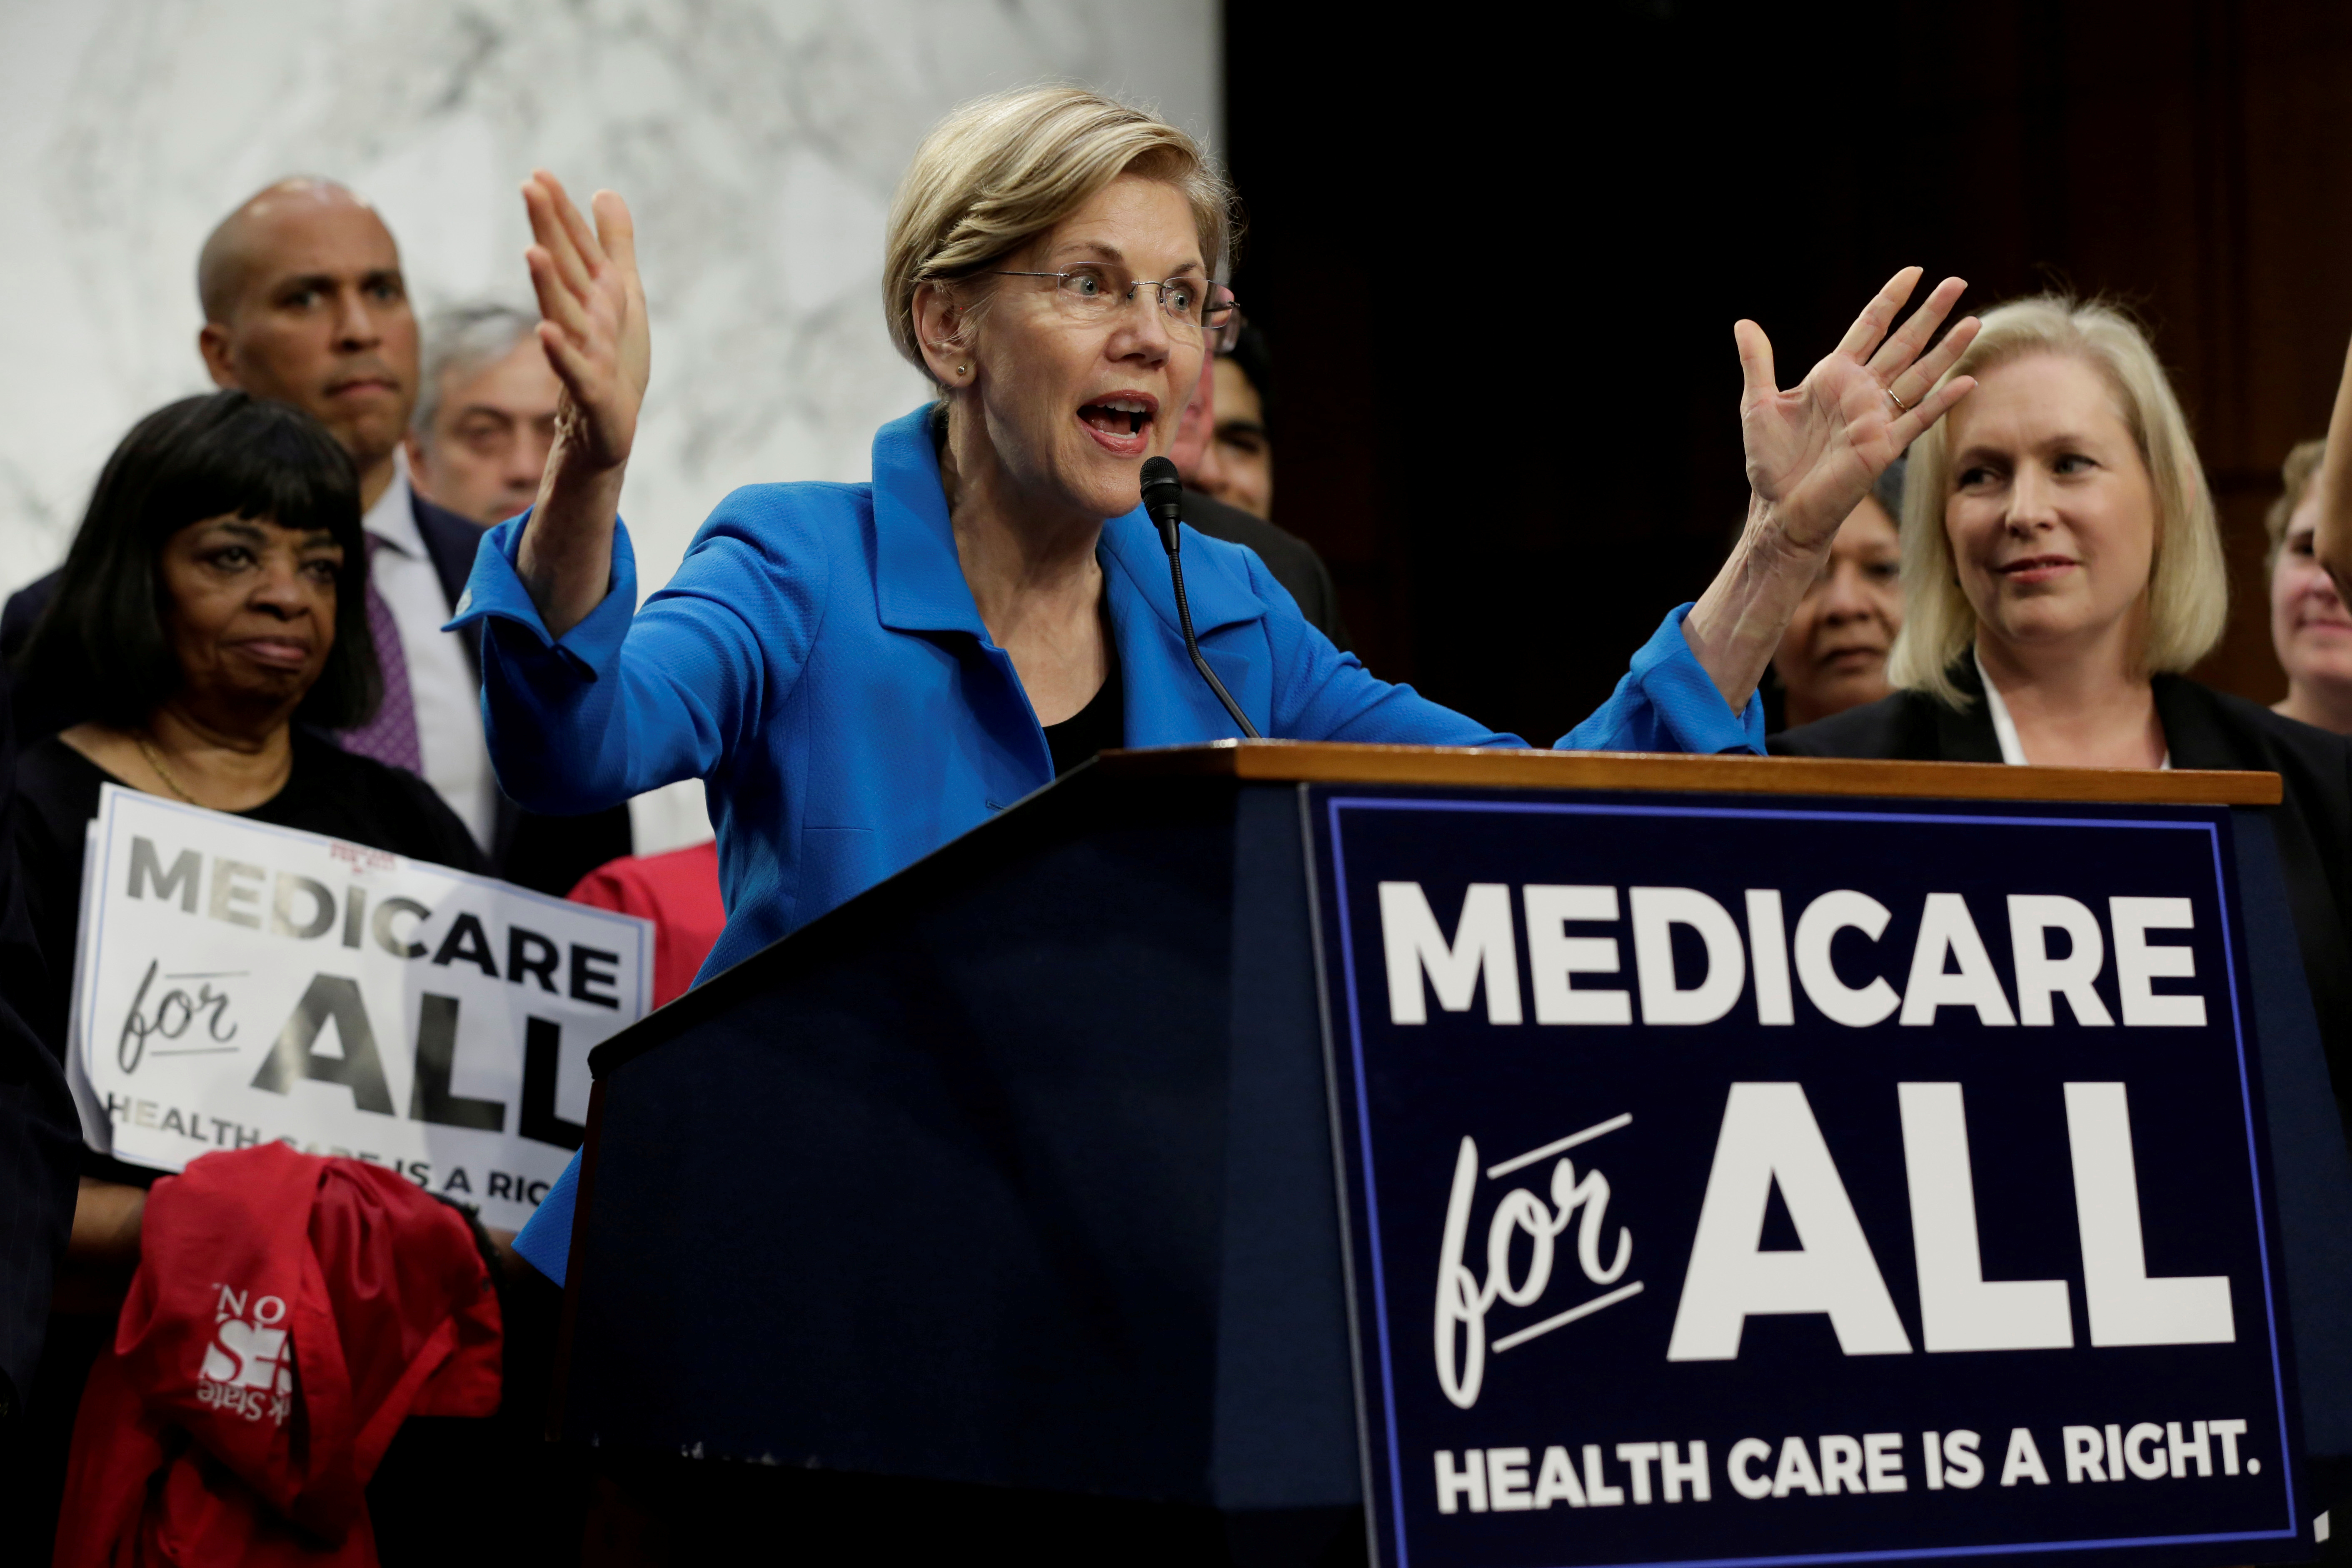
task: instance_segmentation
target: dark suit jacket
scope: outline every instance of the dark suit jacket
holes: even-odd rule
[[[626,805],[581,817],[559,817],[527,812],[501,792],[487,856],[495,874],[518,885],[561,897],[591,870],[632,852],[632,837]],[[434,504],[411,490],[413,515],[451,611],[464,591],[485,527]],[[85,695],[79,691],[20,689],[15,710],[19,740],[26,743],[71,726],[88,716]],[[12,595],[0,614],[0,660],[13,661],[27,643],[55,588],[58,574],[53,573]],[[463,644],[478,681],[479,677],[478,639],[468,637]]]
[[[14,732],[19,746],[35,742],[82,721],[88,714],[87,693],[56,685],[28,685],[17,679],[11,695]],[[54,591],[58,573],[53,572],[9,595],[0,612],[0,668],[11,668],[27,645]]]
[[[1305,541],[1258,517],[1188,489],[1183,493],[1182,521],[1208,537],[1243,545],[1255,552],[1276,579],[1297,603],[1304,617],[1344,652],[1352,647],[1339,614],[1335,589],[1326,564]]]
[[[2154,679],[2155,703],[2175,767],[2276,772],[2284,782],[2283,803],[2271,816],[2309,986],[2341,1109],[2352,1105],[2352,740],[2279,716],[2264,708],[2180,677],[2161,675]],[[1769,750],[1785,755],[2001,763],[2000,748],[1972,659],[1963,659],[1952,675],[1972,700],[1964,711],[1910,691],[1770,737]]]

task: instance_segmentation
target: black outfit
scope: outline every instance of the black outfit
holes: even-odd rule
[[[534,890],[562,896],[595,868],[632,853],[633,843],[626,805],[576,818],[528,813],[502,793],[499,795],[487,869],[504,879]],[[451,611],[463,594],[485,527],[434,504],[411,490],[413,515]],[[86,692],[57,689],[20,687],[15,697],[19,738],[28,745],[90,717]],[[53,573],[12,595],[0,613],[0,659],[13,660],[26,647],[53,592],[58,574]],[[478,681],[479,677],[478,642],[470,637],[462,643]],[[418,854],[443,864],[458,865],[459,861]]]
[[[20,676],[15,679],[11,698],[12,729],[16,744],[26,745],[46,738],[89,718],[90,710],[87,690],[55,682],[26,684]],[[31,639],[41,615],[52,596],[59,574],[54,571],[10,595],[0,610],[0,667],[11,669]]]
[[[2153,682],[2155,702],[2172,763],[2178,768],[2276,772],[2284,782],[2283,802],[2270,814],[2305,968],[2340,1110],[2352,1095],[2352,740],[2282,717],[2264,708],[2178,676],[2158,675]],[[2003,760],[1973,658],[1962,658],[1949,673],[1971,701],[1964,710],[1910,691],[1770,737],[1767,749],[1782,755],[1998,763]]]
[[[26,1562],[47,1561],[78,1383],[61,1399],[45,1396],[58,1336],[51,1331],[51,1293],[70,1231],[82,1152],[79,1126],[58,1060],[26,1019],[47,989],[48,967],[35,938],[13,858],[0,852],[0,1518]],[[13,831],[17,813],[14,746],[9,734],[5,672],[0,669],[0,828]]]
[[[26,1394],[34,1383],[56,1269],[66,1246],[75,1203],[81,1142],[79,1128],[60,1064],[26,1019],[47,989],[47,973],[11,858],[0,852],[0,1472],[13,1466]],[[8,727],[5,673],[0,670],[0,833],[12,832],[16,810],[13,744]]]
[[[1107,635],[1104,640],[1108,660],[1105,681],[1080,711],[1059,723],[1043,727],[1056,778],[1094,757],[1100,751],[1124,746],[1123,689],[1114,640]]]
[[[1183,493],[1182,521],[1208,537],[1245,546],[1255,552],[1277,581],[1297,602],[1305,619],[1318,629],[1341,651],[1351,651],[1351,644],[1339,613],[1336,592],[1328,570],[1313,548],[1301,539],[1260,518],[1188,489]]]

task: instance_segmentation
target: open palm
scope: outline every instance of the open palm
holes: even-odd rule
[[[563,385],[557,428],[564,454],[593,469],[617,469],[628,458],[649,376],[650,344],[645,301],[634,251],[634,227],[625,203],[614,193],[601,190],[591,202],[596,222],[593,230],[553,175],[541,169],[524,184],[523,192],[535,242],[525,254],[542,318],[537,331],[552,368]]]
[[[1789,544],[1805,551],[1825,543],[1879,477],[1914,439],[1974,387],[1967,376],[1936,385],[1975,336],[1979,323],[1972,317],[1961,320],[1924,357],[1922,352],[1965,288],[1961,279],[1947,278],[1897,332],[1887,332],[1922,274],[1916,266],[1898,272],[1861,313],[1838,346],[1790,391],[1777,387],[1771,347],[1760,326],[1743,319],[1735,328],[1745,383],[1740,409],[1748,476],[1757,496],[1774,510]]]

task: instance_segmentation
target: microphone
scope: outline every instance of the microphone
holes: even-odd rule
[[[1180,535],[1182,487],[1176,465],[1164,456],[1146,458],[1141,470],[1141,500],[1144,508],[1158,528],[1168,556],[1182,637],[1193,665],[1244,734],[1252,740],[1263,738],[1207,663],[1198,647],[1184,585]]]

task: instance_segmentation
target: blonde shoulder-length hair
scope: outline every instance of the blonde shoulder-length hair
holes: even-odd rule
[[[1229,183],[1191,135],[1150,112],[1079,86],[1022,88],[973,100],[950,112],[925,137],[898,188],[888,219],[882,286],[893,343],[916,367],[932,375],[917,337],[913,298],[922,283],[969,279],[1015,253],[1080,207],[1125,173],[1165,181],[1187,198],[1208,268],[1221,273],[1236,227],[1234,195]]]
[[[2229,608],[2226,567],[2217,514],[2185,416],[2147,336],[2125,312],[2105,303],[2046,294],[2005,303],[1984,314],[1979,334],[1943,379],[1975,374],[2036,353],[2065,354],[2093,366],[2108,384],[2149,476],[2156,505],[2143,673],[2185,670],[2208,654],[2222,636]],[[1949,668],[1974,646],[1978,619],[1958,580],[1945,518],[1952,478],[1948,416],[1912,443],[1905,488],[1901,574],[1906,617],[1890,655],[1889,677],[1894,686],[1929,694],[1958,709],[1969,700],[1950,679]]]

